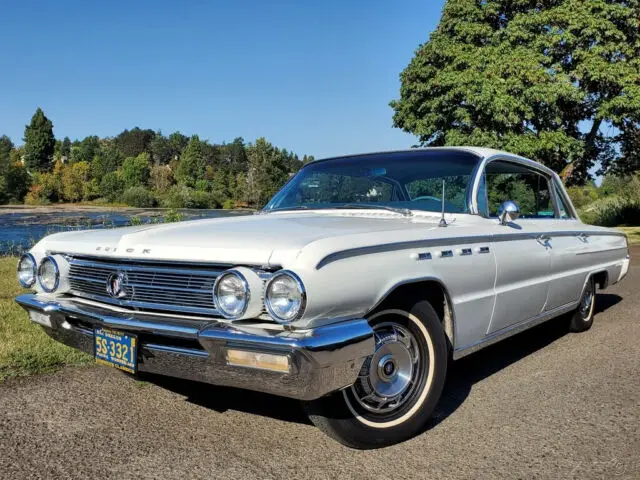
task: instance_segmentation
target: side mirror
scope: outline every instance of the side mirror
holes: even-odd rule
[[[498,210],[498,215],[499,221],[501,225],[506,225],[511,222],[515,221],[519,217],[520,211],[518,205],[514,201],[507,200],[501,204]]]

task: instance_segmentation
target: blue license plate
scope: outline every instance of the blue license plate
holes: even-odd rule
[[[135,374],[137,369],[137,337],[131,334],[105,329],[95,329],[94,335],[95,359],[97,363],[114,367],[130,373]]]

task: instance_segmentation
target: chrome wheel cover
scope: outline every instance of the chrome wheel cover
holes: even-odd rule
[[[413,334],[404,326],[390,322],[384,322],[374,326],[375,351],[364,363],[357,380],[351,388],[354,397],[360,405],[368,411],[380,414],[386,414],[400,408],[411,396],[414,390],[421,371],[419,350],[417,342]]]
[[[580,304],[579,311],[582,319],[586,321],[590,318],[594,300],[595,294],[594,289],[589,289],[584,295]]]

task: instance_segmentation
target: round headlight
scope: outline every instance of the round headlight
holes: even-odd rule
[[[31,254],[27,253],[27,254],[22,255],[18,263],[17,271],[17,275],[19,283],[25,288],[30,288],[35,284],[37,271],[37,266],[35,258]]]
[[[54,292],[58,287],[60,279],[60,272],[57,263],[52,257],[49,256],[43,259],[38,269],[38,280],[40,285],[45,292],[50,293]]]
[[[248,284],[244,276],[235,270],[231,270],[224,273],[217,278],[213,288],[213,295],[215,304],[222,315],[227,318],[232,319],[241,317],[245,312],[249,303],[250,295]]]
[[[268,281],[265,291],[265,305],[270,315],[277,321],[281,323],[288,323],[300,318],[304,311],[306,303],[306,293],[303,285],[299,277],[291,271],[282,271],[277,273]]]

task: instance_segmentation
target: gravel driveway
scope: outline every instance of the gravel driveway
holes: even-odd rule
[[[297,402],[271,396],[155,377],[152,383],[139,382],[106,367],[68,369],[56,374],[8,380],[0,386],[0,478],[289,478],[640,478],[640,264],[637,259],[625,281],[599,294],[594,328],[584,334],[569,334],[564,321],[553,321],[454,363],[445,396],[428,431],[410,441],[378,451],[356,451],[340,446],[309,424]],[[634,248],[631,257],[640,258],[640,248]]]

